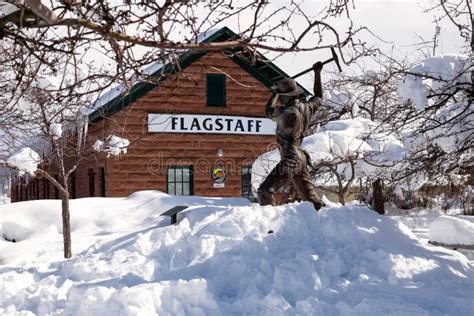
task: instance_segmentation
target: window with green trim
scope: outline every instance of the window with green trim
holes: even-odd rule
[[[221,74],[207,74],[206,83],[206,102],[207,106],[224,107],[226,106],[226,84],[225,75]]]
[[[168,166],[167,173],[167,190],[168,194],[175,195],[193,195],[193,177],[192,166]]]

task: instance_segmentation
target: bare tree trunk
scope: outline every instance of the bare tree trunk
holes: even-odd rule
[[[71,246],[72,242],[71,241],[70,220],[69,189],[68,178],[68,174],[66,174],[64,166],[64,161],[63,157],[62,152],[58,152],[59,162],[60,160],[60,172],[62,180],[62,184],[63,190],[61,196],[62,214],[63,234],[64,254],[64,258],[71,258],[72,254]]]
[[[62,216],[63,232],[64,254],[64,258],[71,258],[72,254],[71,245],[71,239],[70,222],[70,218],[69,199],[68,194],[62,194]]]
[[[344,193],[343,195],[343,193],[339,193],[338,195],[339,203],[341,203],[344,207],[345,203]]]
[[[382,187],[382,183],[381,179],[378,179],[372,183],[373,189],[373,206],[376,212],[380,214],[384,214],[384,199]]]

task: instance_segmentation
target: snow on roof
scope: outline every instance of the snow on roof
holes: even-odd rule
[[[101,92],[97,98],[92,104],[92,106],[87,108],[84,112],[85,115],[89,115],[98,109],[114,99],[124,93],[128,90],[124,84],[116,84],[108,90]],[[162,61],[158,61],[149,64],[143,68],[142,73],[144,75],[152,75],[156,73],[163,68],[164,65]],[[195,38],[190,41],[193,43],[200,43],[206,40],[219,31],[225,28],[214,28],[201,33]],[[179,50],[180,55],[190,51],[185,49],[183,50]],[[132,76],[131,78],[132,84],[137,83],[137,80]]]
[[[97,99],[93,102],[91,107],[87,107],[84,112],[85,116],[90,114],[99,108],[125,92],[126,90],[125,86],[122,84],[117,84],[110,88],[110,89],[100,93]]]

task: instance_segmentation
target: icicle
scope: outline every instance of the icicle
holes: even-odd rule
[[[84,135],[83,139],[83,143],[85,146],[88,130],[88,125],[89,121],[87,117],[85,117],[84,120],[84,129],[83,133]]]

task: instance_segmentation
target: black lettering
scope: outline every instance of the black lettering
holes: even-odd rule
[[[242,121],[239,118],[236,123],[236,125],[234,131],[237,131],[237,129],[240,129],[241,132],[244,132],[244,129]]]
[[[191,125],[190,129],[192,130],[196,130],[200,131],[201,130],[198,119],[196,118],[194,118]]]
[[[252,132],[253,125],[254,121],[250,119],[249,119],[247,123],[248,123],[247,126],[248,124],[247,132]]]
[[[218,118],[215,120],[216,128],[215,127],[216,131],[220,131],[223,130],[224,127],[222,123],[222,118]]]
[[[171,128],[172,130],[176,130],[176,127],[178,118],[174,116],[172,116],[171,119]]]
[[[227,123],[227,131],[231,131],[231,125],[232,119],[225,119],[225,120]]]
[[[203,120],[203,128],[207,131],[211,131],[213,126],[211,122],[211,124],[207,124],[213,119],[209,118],[207,118]]]
[[[256,132],[259,133],[260,131],[261,126],[262,122],[261,120],[257,120],[256,123]]]
[[[185,126],[184,117],[181,117],[180,120],[180,130],[188,130]]]

